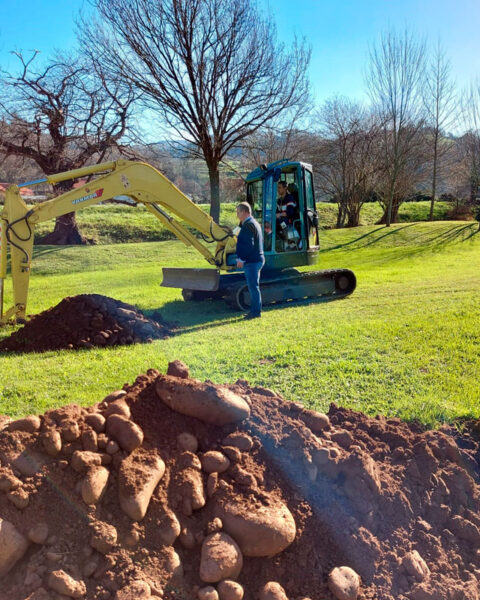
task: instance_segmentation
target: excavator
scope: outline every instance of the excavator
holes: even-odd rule
[[[197,250],[211,267],[186,269],[164,268],[162,286],[182,289],[183,298],[188,301],[222,298],[235,309],[245,311],[249,309],[250,299],[243,271],[236,267],[236,231],[217,223],[154,167],[142,162],[116,160],[65,172],[10,187],[6,190],[4,208],[0,215],[0,325],[12,321],[25,322],[35,229],[38,224],[110,199],[127,196],[134,204],[141,204],[181,241]],[[258,167],[246,177],[246,194],[254,215],[264,230],[265,262],[261,277],[261,290],[264,305],[315,297],[342,298],[353,292],[356,285],[355,275],[347,269],[299,272],[294,267],[315,264],[319,250],[319,234],[311,165],[285,160]],[[89,177],[87,182],[56,197],[29,207],[22,198],[20,189],[41,184],[54,184]],[[285,181],[298,206],[298,218],[282,231],[276,218],[277,199],[276,183]],[[8,254],[13,288],[13,306],[4,311],[5,283],[8,271]]]

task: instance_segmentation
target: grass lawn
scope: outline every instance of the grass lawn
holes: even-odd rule
[[[316,268],[346,267],[355,270],[359,287],[347,300],[303,303],[267,309],[260,321],[245,322],[221,302],[183,303],[180,291],[159,287],[162,266],[206,266],[201,257],[177,241],[72,247],[36,247],[28,310],[34,314],[59,302],[64,296],[85,293],[105,294],[136,305],[147,312],[159,309],[165,318],[177,324],[175,335],[151,344],[117,348],[18,355],[0,355],[0,411],[14,416],[42,412],[47,408],[73,402],[92,404],[149,368],[166,369],[168,361],[178,358],[189,364],[193,377],[228,383],[240,378],[278,390],[287,398],[324,411],[333,402],[375,415],[380,412],[433,425],[464,415],[480,417],[480,329],[480,238],[478,222],[440,222],[426,223],[403,223],[388,228],[370,225],[348,230],[329,230],[322,232],[322,251]],[[4,328],[0,336],[10,334]]]

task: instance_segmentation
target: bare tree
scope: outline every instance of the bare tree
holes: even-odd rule
[[[309,101],[305,105],[297,106],[294,110],[284,113],[275,121],[269,123],[244,139],[241,145],[249,169],[263,163],[267,164],[281,160],[308,160],[312,155],[316,145],[315,134],[311,133],[314,128],[312,107]]]
[[[385,190],[386,195],[385,200],[386,211],[382,220],[388,226],[395,220],[401,198],[397,188],[402,173],[411,162],[412,151],[416,153],[419,134],[423,125],[423,106],[420,93],[420,81],[425,69],[425,45],[406,30],[401,36],[392,30],[382,35],[379,45],[370,50],[370,60],[366,77],[369,93],[382,122],[384,123],[383,147],[388,184]]]
[[[0,151],[0,182],[7,183],[20,179],[24,181],[35,179],[38,175],[39,170],[37,165],[33,161],[13,155],[8,156]]]
[[[318,119],[320,123],[320,135],[314,162],[316,166],[317,184],[323,192],[336,200],[338,206],[337,227],[350,227],[359,225],[361,207],[371,194],[376,186],[381,172],[381,167],[377,150],[380,127],[372,115],[360,105],[346,98],[336,97],[326,102],[319,112]]]
[[[465,160],[468,166],[469,176],[469,202],[473,207],[477,202],[480,190],[480,81],[476,81],[463,93],[462,102],[462,110],[466,132],[459,141]]]
[[[20,53],[16,53],[20,63],[19,74],[3,73],[0,79],[5,91],[0,101],[0,151],[9,156],[13,155],[34,161],[45,175],[49,175],[78,168],[92,161],[101,162],[112,148],[119,147],[119,142],[127,130],[127,119],[133,99],[133,93],[120,93],[119,89],[108,85],[100,72],[96,71],[80,60],[72,57],[56,58],[38,70],[34,70],[34,62],[38,54],[37,50],[27,59]],[[87,242],[79,231],[74,212],[57,219],[54,231],[44,238],[43,244],[82,244]],[[55,186],[57,192],[61,193],[73,187],[72,180]]]
[[[101,62],[113,80],[126,82],[142,91],[145,106],[159,114],[168,128],[197,150],[207,163],[211,193],[211,214],[217,222],[219,217],[219,165],[230,149],[283,112],[304,101],[308,85],[306,73],[310,55],[304,44],[289,39],[289,48],[277,43],[275,28],[271,20],[261,18],[253,0],[93,0],[102,22],[92,25],[84,20],[82,28],[83,47]]]
[[[437,187],[437,181],[442,159],[450,152],[454,145],[444,137],[447,129],[452,123],[457,111],[458,104],[456,94],[455,85],[451,78],[451,63],[447,58],[440,42],[438,42],[423,82],[423,92],[426,115],[426,124],[431,133],[432,186],[432,194],[430,207],[429,220],[432,221]]]

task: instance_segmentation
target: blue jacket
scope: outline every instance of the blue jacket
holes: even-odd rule
[[[243,223],[237,239],[237,244],[236,251],[238,258],[246,263],[256,263],[261,261],[264,255],[263,248],[263,237],[260,225],[252,216],[249,216]]]

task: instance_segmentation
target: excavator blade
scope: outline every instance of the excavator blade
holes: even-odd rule
[[[208,291],[214,291],[218,290],[220,278],[220,274],[218,269],[186,268],[163,268],[163,280],[161,286],[166,287],[179,288],[191,290]]]

